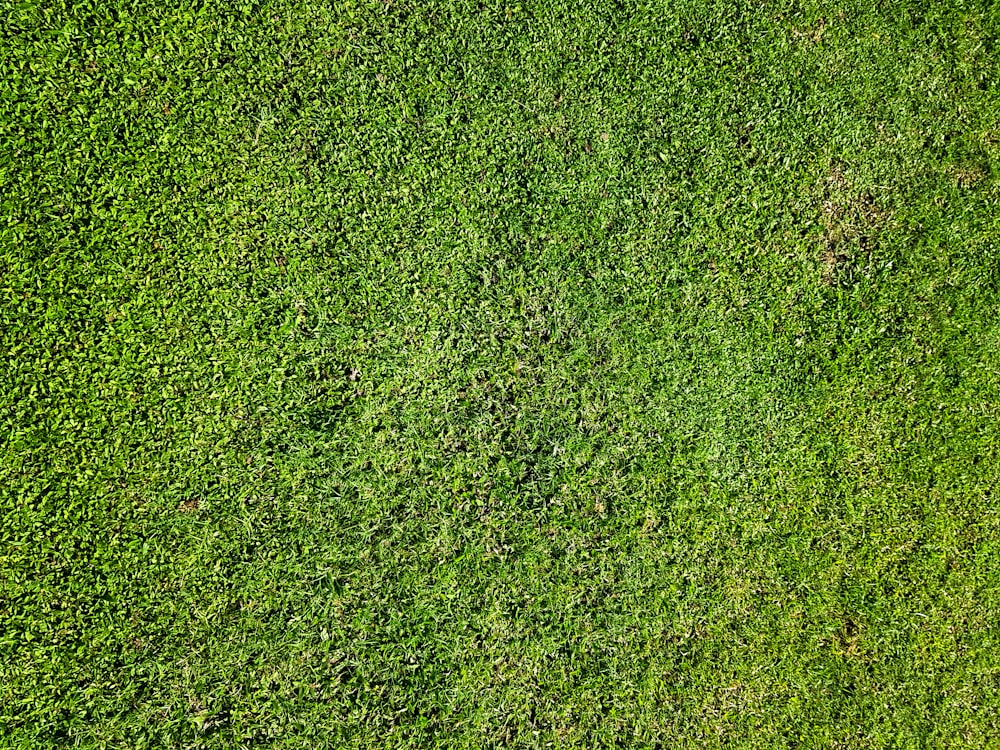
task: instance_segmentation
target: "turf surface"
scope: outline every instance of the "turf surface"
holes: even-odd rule
[[[3,747],[552,747],[623,748],[988,747],[1000,743],[1000,319],[999,315],[1000,6],[969,0],[565,3],[561,0],[183,3],[6,0],[0,32],[0,742]]]

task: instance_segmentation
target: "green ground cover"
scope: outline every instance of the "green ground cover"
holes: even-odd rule
[[[1000,744],[1000,261],[1000,6],[991,2],[632,1],[267,1],[230,4],[5,0],[0,40],[0,747],[167,747],[855,748],[984,747]]]

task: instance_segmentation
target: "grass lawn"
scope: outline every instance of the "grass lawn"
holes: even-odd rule
[[[1000,4],[970,0],[774,0],[749,4],[706,0],[268,0],[199,4],[140,0],[4,0],[0,43],[0,747],[154,748],[861,748],[998,747],[1000,731]]]

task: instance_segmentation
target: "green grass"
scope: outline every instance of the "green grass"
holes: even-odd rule
[[[1000,742],[1000,48],[1000,6],[971,0],[670,2],[268,0],[231,7],[123,0],[7,0],[0,15],[0,721],[0,747],[993,748]]]

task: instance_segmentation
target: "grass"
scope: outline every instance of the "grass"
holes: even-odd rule
[[[748,6],[703,0],[661,2],[269,0],[236,4],[9,0],[0,32],[0,725],[3,747],[394,747],[628,748],[987,747],[1000,743],[1000,326],[999,318],[1000,13],[993,3],[774,0]]]

